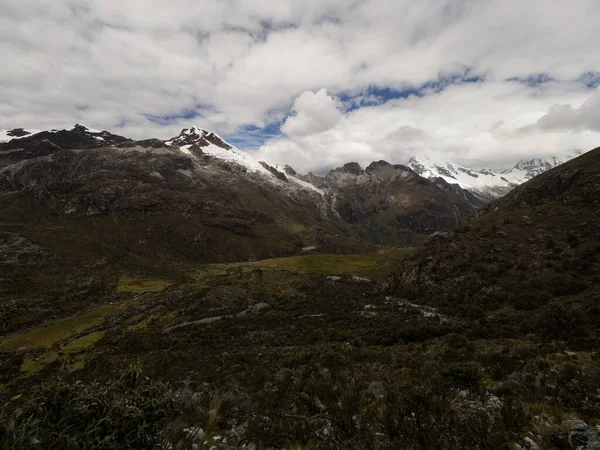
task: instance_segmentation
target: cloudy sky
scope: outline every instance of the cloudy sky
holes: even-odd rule
[[[302,171],[319,171],[351,161],[367,162],[380,159],[401,163],[415,153],[477,167],[502,168],[526,157],[560,155],[576,150],[587,150],[600,145],[600,47],[597,42],[600,7],[598,0],[85,0],[0,0],[0,127],[58,128],[80,123],[132,137],[172,137],[184,127],[195,125],[218,132],[236,145],[272,163],[287,163]]]

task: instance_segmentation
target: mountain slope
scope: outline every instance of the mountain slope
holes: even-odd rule
[[[398,240],[405,239],[407,243],[416,243],[412,240],[419,235],[425,235],[437,230],[451,229],[474,213],[474,208],[466,201],[454,194],[442,190],[407,167],[400,165],[392,165],[384,161],[371,163],[364,171],[357,163],[350,163],[331,171],[321,182],[326,191],[326,196],[336,213],[343,221],[363,228],[365,234],[380,239],[382,243],[391,236]]]
[[[535,310],[549,303],[558,302],[568,308],[585,311],[598,319],[600,272],[600,149],[596,149],[544,173],[518,187],[506,196],[490,204],[479,212],[479,217],[450,233],[434,235],[421,252],[388,278],[385,288],[422,302],[481,317],[484,311],[492,311],[508,307],[524,310]]]

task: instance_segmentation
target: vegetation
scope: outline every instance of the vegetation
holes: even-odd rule
[[[506,448],[507,443],[520,441],[528,430],[549,443],[566,418],[582,418],[591,423],[599,418],[598,402],[587,394],[596,390],[600,365],[594,344],[598,331],[591,326],[577,339],[565,334],[548,341],[545,331],[556,320],[573,320],[551,305],[538,311],[503,310],[476,321],[452,314],[445,314],[377,292],[377,284],[342,275],[340,279],[328,279],[326,275],[310,273],[297,260],[294,270],[276,269],[269,260],[260,269],[256,262],[204,268],[201,287],[194,278],[160,292],[147,293],[141,301],[112,312],[89,330],[55,342],[49,350],[3,351],[3,365],[19,375],[4,379],[5,420],[21,407],[32,419],[16,421],[10,439],[38,439],[37,449],[48,443],[96,448],[113,448],[101,440],[102,436],[136,445],[151,445],[151,441],[136,441],[139,432],[184,448],[233,448],[251,443],[261,448],[382,448],[445,449]],[[62,419],[32,405],[51,404],[56,398],[68,399],[81,408],[98,397],[104,400],[94,425],[110,410],[107,420],[84,429],[75,426],[61,438],[52,432],[75,417]],[[360,273],[359,257],[323,256],[315,268],[336,267],[335,273]],[[143,391],[125,389],[124,377],[115,376],[115,367],[138,359]],[[150,413],[145,388],[166,404],[164,413]],[[122,418],[122,402],[132,406],[131,417]],[[548,422],[547,428],[537,429],[540,417]],[[20,392],[24,395],[11,403],[10,398]],[[363,255],[370,261],[383,255]],[[310,258],[318,262],[319,255],[302,255]],[[350,263],[344,271],[342,260]]]
[[[115,377],[102,382],[71,382],[61,379],[51,380],[34,389],[27,397],[14,396],[0,410],[0,444],[3,448],[78,449],[129,449],[152,448],[160,443],[161,433],[168,419],[175,416],[177,411],[172,391],[163,383],[150,381],[142,375],[139,367],[133,365]]]
[[[381,278],[395,268],[402,259],[414,253],[414,249],[409,248],[401,249],[387,248],[371,254],[350,254],[342,255],[317,253],[280,258],[276,258],[244,263],[237,263],[225,265],[213,265],[212,269],[227,269],[233,267],[287,270],[298,272],[328,275],[352,275],[376,278]]]
[[[117,292],[122,293],[135,293],[140,294],[152,292],[160,292],[167,288],[169,284],[167,281],[159,279],[145,279],[126,277],[121,277],[118,282],[117,288]]]

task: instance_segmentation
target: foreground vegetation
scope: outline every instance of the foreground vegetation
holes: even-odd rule
[[[377,283],[388,262],[396,264],[403,252],[362,255],[309,255],[228,265],[208,265],[179,280],[124,274],[116,284],[109,303],[15,335],[0,342],[3,390],[1,419],[4,448],[169,448],[263,448],[494,449],[526,444],[526,437],[548,448],[564,448],[570,432],[567,419],[581,419],[591,426],[600,418],[598,324],[587,323],[580,333],[548,335],[548,326],[568,316],[551,306],[531,311],[520,327],[514,319],[519,313],[506,308],[491,312],[484,321],[439,311],[382,294]]]

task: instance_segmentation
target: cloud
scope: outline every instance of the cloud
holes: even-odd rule
[[[597,123],[585,118],[597,107],[582,107],[600,81],[600,49],[595,40],[600,3],[595,0],[483,0],[439,0],[431,3],[408,0],[168,0],[67,0],[59,1],[0,0],[0,128],[25,127],[38,128],[67,126],[77,122],[134,137],[170,137],[186,126],[197,125],[231,136],[251,147],[267,143],[259,150],[279,160],[286,156],[314,170],[347,159],[402,158],[411,151],[428,151],[443,157],[484,164],[503,164],[506,159],[591,143],[596,137]],[[546,116],[550,117],[527,132],[518,131]],[[565,109],[549,111],[552,105],[571,105],[572,111]],[[411,135],[410,129],[422,130],[420,137]],[[285,136],[272,130],[280,125]]]
[[[586,150],[597,146],[600,141],[600,133],[587,130],[543,130],[536,127],[524,133],[543,116],[548,104],[570,99],[586,104],[593,103],[588,93],[578,94],[576,88],[558,83],[545,87],[544,96],[531,95],[529,85],[505,81],[501,82],[471,83],[454,85],[433,94],[390,100],[382,104],[361,108],[348,112],[332,127],[320,132],[307,135],[286,137],[267,141],[257,152],[257,157],[279,164],[292,164],[296,170],[304,171],[337,167],[349,161],[357,161],[366,167],[371,161],[381,159],[396,163],[403,163],[413,156],[423,154],[435,159],[454,161],[468,166],[500,169],[510,167],[521,158],[559,156],[571,153],[575,150]]]
[[[600,132],[600,90],[598,90],[578,108],[574,108],[571,104],[556,104],[551,107],[546,114],[539,119],[536,124],[537,128],[543,130],[561,130],[572,131],[587,130]]]
[[[288,117],[280,130],[289,136],[299,137],[321,132],[325,131],[338,123],[341,118],[342,114],[340,110],[340,102],[336,99],[329,95],[325,89],[322,89],[317,92],[305,91],[295,99],[292,108],[292,115]]]

